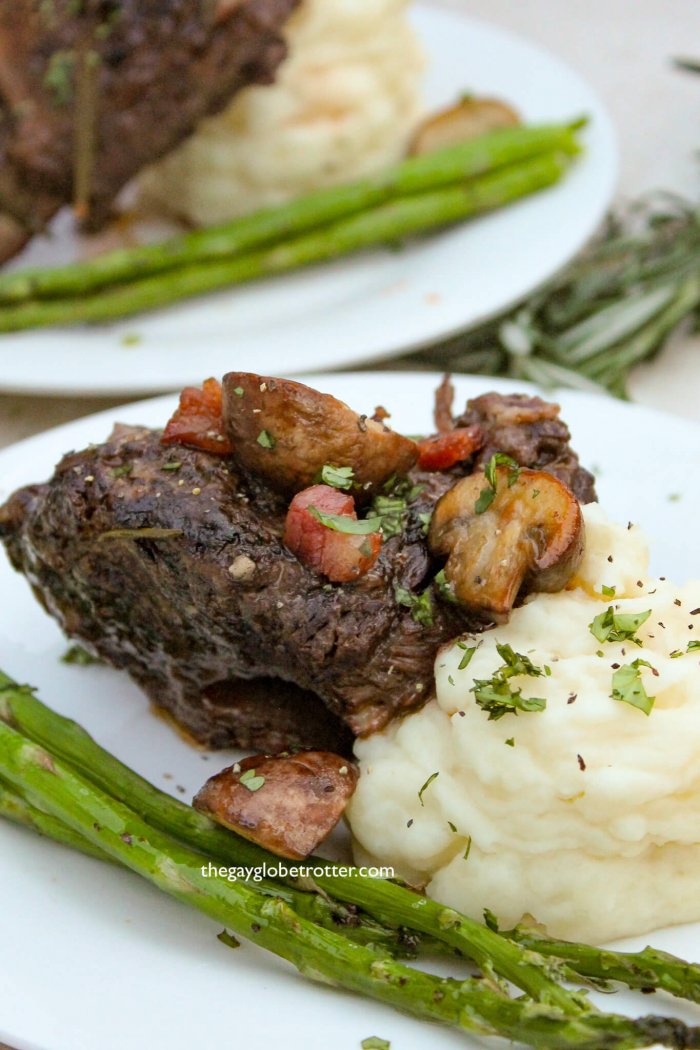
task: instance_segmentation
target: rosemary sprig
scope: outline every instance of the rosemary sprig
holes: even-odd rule
[[[568,386],[581,389],[605,389],[620,397],[626,397],[628,375],[634,366],[653,357],[681,323],[695,320],[700,306],[700,211],[687,202],[661,193],[609,217],[599,238],[557,277],[521,305],[439,347],[428,348],[401,360],[406,366],[495,375],[505,375],[549,386]]]

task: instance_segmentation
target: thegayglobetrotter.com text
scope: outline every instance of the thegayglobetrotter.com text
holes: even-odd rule
[[[350,877],[357,876],[384,879],[392,879],[396,877],[392,866],[361,866],[357,867],[330,863],[322,865],[305,865],[280,861],[275,864],[265,864],[258,866],[218,866],[210,862],[202,866],[201,871],[203,877],[221,877],[233,882],[240,881],[248,881],[259,882],[265,879],[291,878]]]

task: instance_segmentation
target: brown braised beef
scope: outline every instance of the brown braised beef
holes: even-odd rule
[[[163,446],[160,431],[118,425],[106,443],[64,456],[50,481],[18,490],[0,510],[0,534],[14,567],[27,576],[38,599],[69,635],[114,666],[126,670],[155,704],[167,711],[196,739],[212,747],[235,745],[273,752],[292,745],[347,752],[353,735],[366,734],[423,703],[431,692],[436,648],[477,623],[468,611],[442,598],[431,582],[445,561],[432,558],[427,545],[427,521],[438,498],[475,467],[472,459],[448,471],[430,473],[414,468],[402,483],[406,507],[398,534],[385,539],[371,569],[351,583],[333,584],[303,563],[282,543],[289,497],[236,463],[238,459],[177,445]],[[549,471],[567,483],[583,502],[595,499],[592,478],[579,464],[555,407],[539,400],[489,394],[470,402],[458,425],[480,423],[485,449],[501,447],[523,466]],[[445,427],[444,395],[440,422]]]
[[[80,216],[91,229],[104,222],[116,193],[145,165],[158,159],[190,134],[201,119],[223,107],[243,86],[271,81],[286,49],[280,32],[298,0],[82,0],[4,0],[0,5],[0,261],[13,255],[63,205],[82,197]]]

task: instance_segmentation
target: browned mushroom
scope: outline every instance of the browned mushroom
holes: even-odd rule
[[[498,466],[494,472],[495,486],[491,487],[484,473],[474,474],[459,481],[438,501],[430,524],[429,545],[434,555],[448,555],[445,578],[456,600],[489,621],[500,622],[506,620],[518,596],[532,591],[557,591],[563,589],[578,568],[583,554],[584,526],[580,505],[570,490],[559,480],[547,472]]]
[[[263,477],[274,487],[286,494],[293,494],[314,483],[324,465],[352,468],[355,483],[368,491],[378,487],[393,474],[404,475],[416,462],[418,450],[415,442],[392,431],[385,424],[357,414],[341,401],[296,382],[240,372],[226,374],[223,381],[223,415],[225,428],[234,448],[234,455],[251,472]]]
[[[428,117],[418,128],[411,143],[410,151],[412,155],[422,154],[462,142],[494,130],[517,125],[521,123],[519,115],[512,107],[500,100],[492,98],[465,97],[455,104]]]
[[[224,826],[280,856],[300,860],[309,855],[337,824],[357,784],[358,770],[348,760],[329,752],[303,751],[294,754],[285,753],[275,756],[252,756],[210,778],[195,797],[194,806]]]

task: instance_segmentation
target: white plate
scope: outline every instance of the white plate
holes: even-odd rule
[[[218,376],[233,367],[277,374],[336,368],[390,355],[440,339],[487,317],[521,298],[565,264],[593,233],[611,199],[617,170],[615,141],[609,118],[595,94],[574,72],[551,55],[502,30],[462,15],[419,6],[414,17],[430,60],[426,102],[429,109],[451,102],[466,89],[514,100],[528,121],[564,120],[586,113],[593,119],[584,137],[587,151],[560,185],[494,214],[425,239],[400,252],[378,251],[213,295],[107,327],[44,330],[0,337],[0,390],[47,394],[132,395],[178,389],[207,373]],[[36,244],[31,250],[31,263],[55,262],[71,250],[64,217],[53,243]],[[124,346],[124,337],[138,335],[139,345]]]
[[[381,1006],[301,980],[290,967],[247,943],[234,953],[216,940],[217,925],[167,898],[129,873],[112,869],[0,822],[0,1037],[21,1050],[133,1050],[284,1046],[294,1050],[358,1050],[362,1039],[374,1033],[390,1040],[395,1050],[437,1050],[477,1045],[465,1036],[419,1023]],[[700,427],[653,411],[587,395],[564,392],[560,403],[584,462],[600,468],[599,495],[613,517],[640,522],[652,535],[654,571],[678,580],[700,576],[700,554],[695,524],[700,516]],[[193,750],[149,710],[145,699],[126,677],[108,668],[67,666],[58,661],[67,644],[52,620],[41,612],[25,581],[0,557],[0,666],[19,680],[37,685],[47,703],[81,721],[105,746],[165,790],[188,799],[209,775],[226,764],[226,754],[206,755]],[[172,398],[162,398],[94,416],[35,437],[0,453],[0,500],[18,485],[46,478],[62,453],[104,439],[114,420],[161,425],[172,407]],[[428,430],[435,375],[386,374],[319,377],[311,381],[362,410],[384,402],[392,411],[395,428],[412,433]],[[689,958],[698,958],[699,925],[654,933],[651,943]],[[670,999],[621,996],[601,999],[604,1009],[684,1013]],[[511,383],[462,378],[456,381],[459,401],[490,388],[523,389]]]

